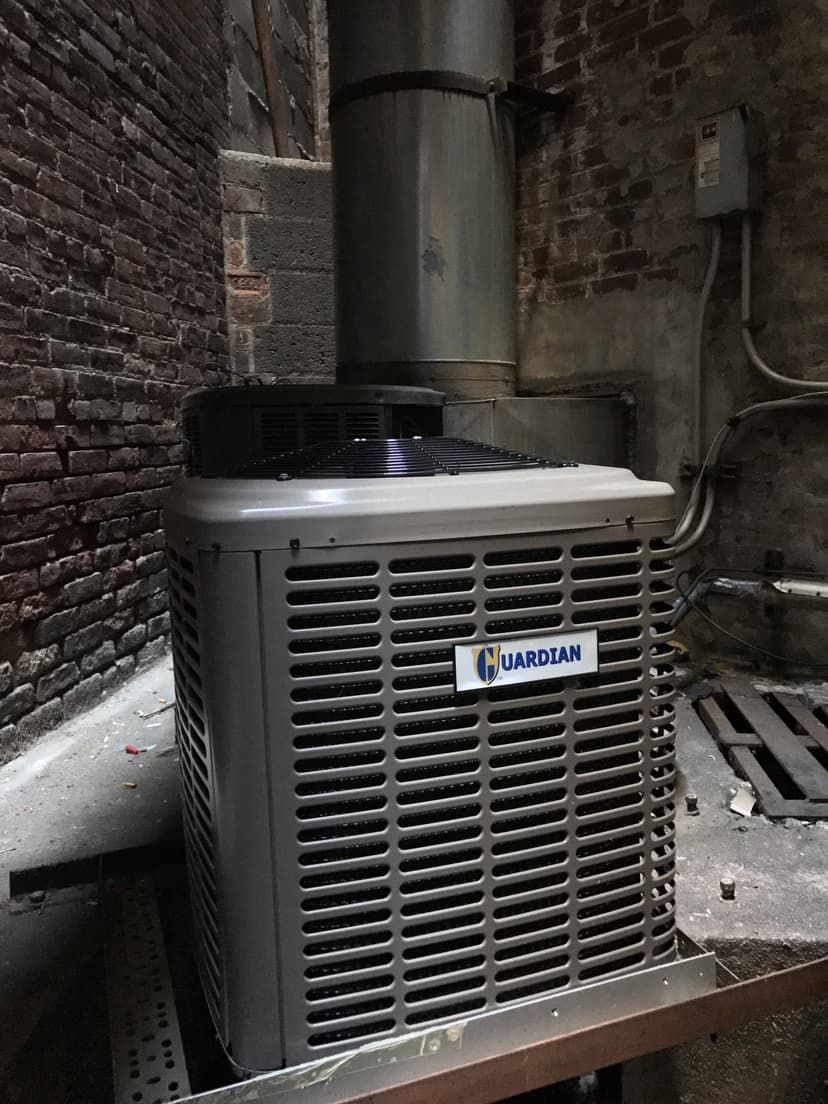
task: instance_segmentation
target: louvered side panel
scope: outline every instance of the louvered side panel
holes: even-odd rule
[[[176,730],[179,747],[182,802],[191,901],[196,929],[196,954],[206,996],[215,1022],[220,1025],[222,1016],[223,973],[222,936],[219,912],[215,844],[215,814],[213,768],[207,721],[208,688],[204,685],[197,568],[191,557],[168,546],[168,583],[176,693]]]

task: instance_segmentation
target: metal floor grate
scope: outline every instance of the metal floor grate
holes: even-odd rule
[[[735,770],[752,784],[762,811],[769,817],[794,817],[812,819],[828,817],[828,706],[818,706],[812,709],[802,700],[791,694],[725,688],[696,704],[696,710]]]

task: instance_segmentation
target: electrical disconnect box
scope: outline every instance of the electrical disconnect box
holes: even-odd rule
[[[744,104],[698,119],[696,125],[695,198],[697,218],[714,218],[736,213],[762,210],[764,204],[766,135],[764,116]]]

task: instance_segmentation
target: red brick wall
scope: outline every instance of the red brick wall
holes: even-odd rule
[[[220,0],[163,4],[154,0],[67,0],[57,5],[41,0],[5,0],[0,21],[0,411],[0,762],[29,736],[87,703],[142,661],[162,653],[167,626],[160,507],[164,489],[178,471],[181,453],[175,418],[176,399],[185,388],[218,381],[227,366],[218,152],[227,139],[226,72]]]

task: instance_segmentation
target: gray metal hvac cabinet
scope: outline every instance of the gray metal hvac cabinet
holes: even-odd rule
[[[674,587],[664,539],[671,529],[674,499],[668,485],[637,480],[629,471],[583,466],[514,469],[392,478],[190,479],[176,485],[166,509],[179,733],[189,866],[202,980],[220,1036],[236,1064],[249,1071],[293,1065],[380,1039],[638,972],[674,959],[674,742],[668,613]],[[599,632],[599,673],[457,692],[452,647],[594,628]]]

